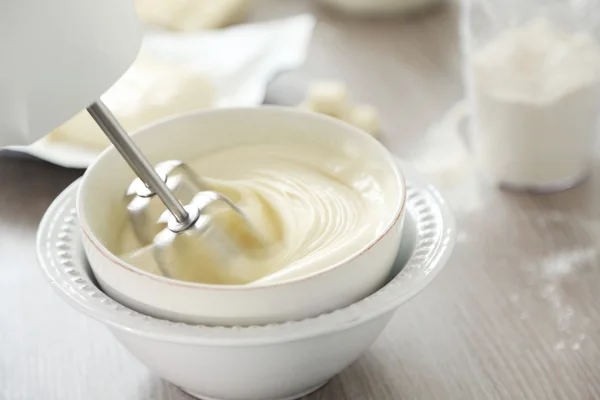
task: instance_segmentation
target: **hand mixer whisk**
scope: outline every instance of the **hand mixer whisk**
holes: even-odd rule
[[[157,172],[110,111],[100,100],[87,108],[88,112],[139,178],[131,187],[136,188],[137,198],[146,199],[157,196],[167,209],[160,220],[166,223],[166,228],[160,232],[152,239],[147,237],[149,229],[140,227],[148,224],[138,224],[138,237],[153,242],[155,246],[155,257],[159,268],[166,276],[177,277],[177,271],[188,266],[175,265],[173,261],[173,248],[177,252],[189,252],[190,249],[182,249],[182,246],[192,246],[200,240],[211,239],[210,244],[222,260],[221,264],[227,265],[227,261],[240,256],[242,249],[223,230],[215,229],[212,216],[206,210],[217,203],[226,206],[244,226],[244,231],[251,234],[257,242],[262,242],[262,238],[253,226],[246,214],[233,202],[223,194],[210,190],[205,190],[197,182],[198,191],[188,205],[183,205],[168,186],[165,170],[169,171],[182,166],[178,163],[168,162],[159,167]],[[138,209],[135,205],[130,210],[136,219]],[[157,220],[149,222],[158,224]]]

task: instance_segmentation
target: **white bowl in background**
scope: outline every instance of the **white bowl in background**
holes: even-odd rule
[[[85,258],[75,207],[76,182],[59,196],[48,210],[39,226],[37,246],[41,268],[54,289],[74,308],[106,325],[129,352],[156,374],[198,397],[206,399],[239,400],[273,400],[298,398],[322,385],[357,359],[381,333],[397,308],[424,289],[444,266],[452,251],[456,234],[455,222],[448,208],[434,188],[406,170],[408,179],[407,216],[401,248],[392,275],[385,286],[375,293],[348,307],[313,318],[263,326],[237,327],[212,327],[169,322],[140,314],[114,301],[99,289]]]
[[[317,0],[327,6],[328,6],[349,14],[371,16],[385,16],[396,15],[400,13],[409,13],[430,7],[434,5],[443,3],[446,0]]]
[[[172,159],[189,161],[204,153],[231,146],[270,143],[327,146],[352,155],[359,154],[389,176],[383,184],[387,195],[386,202],[389,212],[382,235],[365,244],[362,249],[342,262],[306,276],[279,283],[244,286],[212,285],[178,281],[144,271],[121,260],[110,251],[121,227],[114,222],[125,220],[124,193],[134,175],[114,147],[106,149],[86,172],[78,192],[77,209],[83,235],[83,246],[99,284],[105,292],[120,303],[145,314],[173,321],[217,325],[245,325],[274,323],[311,317],[346,306],[367,296],[379,288],[388,275],[399,246],[405,210],[405,188],[404,179],[394,158],[379,142],[361,130],[334,118],[284,107],[261,107],[202,111],[162,121],[136,132],[133,138],[152,163]]]

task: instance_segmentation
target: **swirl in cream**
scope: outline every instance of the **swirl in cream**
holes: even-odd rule
[[[181,279],[208,283],[231,284],[258,284],[280,282],[307,275],[344,261],[365,247],[382,233],[389,221],[389,207],[386,207],[382,171],[374,168],[366,161],[311,146],[256,145],[230,148],[204,155],[188,164],[211,188],[224,194],[234,201],[248,216],[255,228],[263,234],[269,244],[268,250],[260,253],[251,264],[252,273],[226,279],[222,275],[206,274],[173,276]],[[197,260],[196,265],[206,267],[214,264],[214,260]],[[124,258],[140,267],[145,267],[129,257]],[[227,229],[237,229],[231,223]],[[195,257],[199,257],[202,252],[195,252]]]

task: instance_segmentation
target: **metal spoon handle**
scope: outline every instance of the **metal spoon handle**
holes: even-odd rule
[[[98,100],[87,108],[88,112],[122,156],[136,174],[150,189],[156,193],[167,208],[181,225],[185,225],[185,229],[194,223],[193,218],[170,190],[166,184],[120,124],[104,103]]]

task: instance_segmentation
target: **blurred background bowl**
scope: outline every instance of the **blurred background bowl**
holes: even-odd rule
[[[335,9],[350,14],[361,16],[387,16],[418,11],[433,6],[444,3],[447,0],[318,0],[316,1],[330,8]]]

